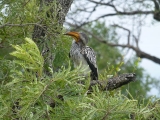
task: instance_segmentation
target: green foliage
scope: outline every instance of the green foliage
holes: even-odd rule
[[[9,53],[13,56],[18,57],[16,58],[20,59],[20,61],[18,60],[14,61],[18,64],[23,67],[24,66],[23,70],[24,69],[29,71],[31,70],[38,74],[39,77],[43,76],[42,75],[44,61],[42,56],[41,55],[39,50],[37,46],[31,39],[27,38],[25,39],[26,41],[26,43],[21,45],[22,46],[17,45],[13,45],[11,46],[17,50],[11,53]]]
[[[24,40],[23,38],[27,37],[31,37],[31,33],[33,32],[34,23],[36,23],[38,12],[38,7],[36,3],[36,0],[33,0],[29,2],[24,1],[20,0],[1,0],[0,9],[0,11],[2,11],[0,15],[0,25],[2,25],[6,24],[6,26],[2,27],[0,30],[0,43],[2,47],[1,49],[0,56],[4,56],[7,58],[11,58],[11,56],[9,56],[9,52],[10,52],[13,50],[10,45],[11,44],[19,44],[24,42]]]
[[[45,62],[44,69],[48,69],[48,62],[49,56],[53,56],[52,60],[54,65],[53,67],[55,72],[56,71],[60,68],[62,64],[66,66],[69,59],[68,56],[67,58],[70,46],[70,42],[69,38],[66,37],[62,34],[64,33],[61,23],[60,25],[57,19],[57,17],[58,12],[61,8],[56,3],[58,2],[54,1],[50,3],[51,4],[40,3],[40,1],[38,0],[26,1],[19,0],[15,1],[16,0],[10,1],[2,0],[0,6],[0,11],[2,11],[0,14],[0,27],[2,24],[2,28],[0,30],[0,58],[5,59],[12,59],[14,58],[8,54],[13,51],[13,48],[9,45],[12,44],[20,44],[25,42],[24,39],[26,37],[32,38],[33,37],[34,27],[36,25],[41,28],[45,29],[43,25],[47,26],[47,31],[44,36],[38,39],[39,40],[34,40],[38,46],[39,49],[41,53],[46,50],[47,47],[49,50],[49,55],[43,55]],[[54,11],[53,13],[49,12],[50,7]],[[51,16],[53,17],[47,17],[47,15]],[[42,5],[43,4],[43,9],[41,5]]]
[[[1,59],[0,57],[0,70],[1,68],[0,73],[0,82],[3,84],[5,81],[4,80],[8,81],[10,78],[9,74],[10,75],[12,71],[12,68],[16,67],[14,66],[16,65],[12,63],[12,61],[4,59]]]
[[[113,48],[95,41],[90,43],[90,44],[97,52],[99,70],[101,74],[100,76],[104,81],[110,76],[115,75],[120,72],[133,72],[134,67],[137,75],[137,81],[135,82],[137,86],[134,86],[134,89],[129,89],[129,93],[127,90],[127,95],[115,91],[113,92],[100,91],[97,86],[93,87],[93,91],[91,94],[87,94],[90,81],[78,75],[84,73],[80,66],[72,71],[69,61],[68,54],[71,42],[68,38],[63,35],[62,26],[58,24],[56,16],[59,9],[57,5],[53,2],[47,6],[44,5],[44,9],[40,12],[40,5],[39,0],[24,1],[20,0],[1,0],[0,10],[5,12],[0,12],[0,25],[4,26],[0,31],[0,86],[0,119],[8,120],[13,119],[39,120],[52,119],[58,120],[61,119],[75,119],[86,120],[91,119],[95,120],[100,119],[108,119],[112,120],[119,119],[129,119],[133,117],[136,119],[149,119],[154,117],[159,118],[160,106],[158,100],[153,103],[153,99],[143,100],[149,85],[151,84],[149,75],[144,83],[140,81],[144,76],[143,73],[143,69],[137,66],[136,59],[131,60],[128,64],[122,65],[124,62],[120,52],[117,51],[120,49]],[[116,32],[111,28],[105,28],[105,23],[95,23],[97,24],[92,24],[87,28],[93,30],[93,34],[99,34],[103,37],[107,37],[109,41],[117,42]],[[43,40],[39,39],[40,43],[36,43],[31,40],[34,25],[41,25],[36,21],[40,21],[47,26],[47,32]],[[53,65],[53,69],[49,68],[51,75],[48,75],[44,73],[46,56],[42,57],[42,51],[44,46],[50,48],[50,53],[54,56]],[[132,93],[136,89],[141,91],[143,87],[143,98]],[[46,12],[48,12],[50,6],[52,6],[55,14],[47,13],[54,17],[46,17]],[[79,84],[80,81],[85,84]],[[133,66],[134,62],[135,66]]]
[[[27,38],[25,39],[27,43],[20,45],[22,46],[16,45],[11,45],[17,50],[13,52],[10,54],[18,58],[12,62],[16,63],[18,67],[15,67],[14,71],[10,74],[11,78],[9,82],[6,84],[2,86],[1,93],[3,93],[1,96],[1,100],[0,102],[2,103],[1,110],[2,115],[1,117],[7,116],[6,118],[10,117],[14,117],[12,112],[16,110],[17,114],[15,117],[19,117],[26,118],[30,119],[33,113],[36,112],[36,114],[43,114],[47,108],[48,107],[47,103],[48,101],[44,98],[55,99],[57,102],[57,98],[54,98],[58,95],[64,95],[62,96],[68,95],[72,96],[76,94],[85,93],[86,93],[87,89],[82,89],[85,87],[82,85],[77,83],[77,79],[82,80],[84,79],[79,77],[78,78],[77,74],[80,73],[80,66],[78,69],[71,71],[71,68],[65,69],[63,66],[60,71],[56,73],[54,73],[52,78],[42,74],[43,66],[44,62],[42,56],[41,56],[37,46],[36,45],[31,39]],[[17,101],[20,107],[21,105],[20,109],[14,109],[13,111],[13,106]],[[42,111],[38,110],[42,108]],[[10,108],[9,106],[5,105],[10,105]],[[7,109],[7,111],[5,110],[3,109]],[[3,94],[6,93],[8,94]]]
[[[10,22],[11,26],[12,27],[6,26],[8,27],[2,27],[4,28],[0,30],[3,40],[3,41],[10,42],[15,42],[21,39],[22,40],[21,38],[25,36],[27,36],[30,34],[28,33],[32,31],[33,26],[27,25],[30,23],[35,23],[36,17],[37,17],[36,15],[38,12],[38,8],[36,2],[36,0],[32,0],[32,2],[29,2],[27,3],[24,1],[19,0],[15,1],[6,1],[2,0],[1,7],[0,5],[0,10],[4,12],[1,12],[0,20],[0,24],[2,25],[7,23],[9,24]],[[10,38],[12,38],[12,41],[9,41]],[[23,25],[23,27],[20,27],[20,25]],[[17,26],[15,25],[14,27],[14,24],[17,24]],[[9,28],[13,27],[12,28],[12,29]],[[16,38],[20,37],[19,38],[19,39]],[[19,23],[19,27],[18,25]]]
[[[110,96],[109,94],[102,92],[95,91],[89,96],[80,96],[74,97],[74,101],[73,99],[66,99],[65,103],[61,106],[56,106],[55,110],[59,113],[62,113],[60,114],[56,114],[56,113],[53,115],[54,119],[81,119],[86,120],[93,119],[91,120],[104,119],[114,120],[117,119],[129,119],[131,114],[133,114],[134,115],[136,119],[140,119],[149,118],[147,117],[151,115],[151,112],[155,109],[149,109],[148,106],[149,104],[146,106],[143,104],[138,105],[138,101],[134,99],[129,99],[121,94],[122,93],[119,93],[113,96]],[[70,108],[69,110],[67,109]],[[68,112],[65,111],[70,111]],[[63,117],[62,115],[63,112]]]
[[[10,54],[18,58],[13,61],[14,68],[11,69],[13,70],[10,74],[11,77],[9,81],[1,86],[0,105],[0,119],[13,119],[18,118],[30,120],[33,119],[33,120],[56,119],[54,120],[63,119],[80,119],[86,120],[91,119],[95,120],[100,119],[108,119],[112,120],[119,119],[128,119],[132,117],[136,119],[148,119],[151,117],[155,117],[159,118],[159,114],[160,109],[159,104],[159,100],[154,103],[149,99],[146,105],[143,101],[139,101],[129,94],[130,98],[127,97],[119,92],[112,94],[109,92],[105,92],[99,91],[97,86],[93,87],[93,91],[91,94],[87,94],[88,89],[89,85],[89,81],[82,77],[77,75],[84,73],[80,65],[77,69],[71,70],[71,67],[66,68],[62,66],[58,72],[53,72],[52,77],[42,74],[43,66],[43,59],[35,43],[30,39],[26,37],[26,43],[21,45],[12,45],[16,50]],[[85,85],[77,83],[77,80],[84,81]],[[51,108],[51,103],[54,104]]]
[[[63,65],[67,65],[69,60],[69,56],[68,58],[69,54],[69,52],[71,44],[71,39],[67,37],[62,34],[62,36],[61,34],[57,40],[57,43],[55,48],[53,50],[54,55],[55,53],[55,58],[53,62],[54,67],[55,69]]]

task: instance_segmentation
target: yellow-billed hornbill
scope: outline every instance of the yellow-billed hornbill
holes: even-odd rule
[[[98,69],[96,63],[96,56],[94,50],[88,46],[85,45],[88,43],[88,39],[86,35],[87,34],[76,32],[69,32],[64,35],[67,35],[73,37],[74,39],[72,43],[72,45],[70,50],[69,57],[73,60],[74,64],[74,67],[76,67],[80,65],[81,63],[83,67],[88,67],[88,69],[91,73],[90,74],[91,80],[98,80]]]

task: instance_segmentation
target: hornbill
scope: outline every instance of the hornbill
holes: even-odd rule
[[[76,67],[80,65],[81,63],[82,65],[82,67],[87,67],[87,70],[91,71],[90,72],[91,81],[92,80],[98,80],[98,69],[96,63],[96,57],[95,53],[93,49],[86,45],[88,42],[88,36],[87,38],[86,34],[78,32],[67,32],[69,33],[64,34],[72,37],[75,39],[72,41],[72,45],[70,50],[69,57],[73,60],[74,64],[74,67]]]

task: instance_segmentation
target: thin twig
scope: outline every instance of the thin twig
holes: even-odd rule
[[[20,24],[16,24],[6,23],[2,25],[1,24],[0,28],[7,27],[5,26],[16,27],[21,27],[31,25],[36,25],[42,27],[44,26],[42,24],[34,23],[30,23]]]

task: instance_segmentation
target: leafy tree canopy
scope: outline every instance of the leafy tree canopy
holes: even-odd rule
[[[143,98],[145,97],[148,89],[148,84],[142,82],[143,76],[143,70],[135,64],[137,59],[133,59],[122,66],[123,59],[119,49],[112,48],[98,43],[91,38],[94,42],[89,43],[97,52],[98,64],[102,80],[107,80],[108,75],[115,75],[119,72],[137,72],[137,81],[134,83],[138,86],[130,87],[126,95],[119,91],[115,91],[111,92],[107,91],[102,91],[96,86],[93,87],[93,92],[88,95],[88,90],[90,83],[89,79],[79,76],[83,71],[80,66],[76,69],[72,69],[69,61],[68,54],[71,42],[70,38],[63,36],[64,31],[58,22],[57,17],[58,11],[60,7],[56,1],[43,6],[43,10],[40,9],[40,1],[34,0],[30,1],[12,0],[0,0],[0,10],[1,11],[0,16],[0,83],[0,119],[25,119],[29,120],[60,119],[82,119],[86,120],[91,119],[95,120],[100,119],[131,119],[129,118],[141,119],[160,118],[159,114],[160,109],[158,100],[152,101],[153,99],[149,99],[145,102],[141,99],[140,101],[133,91],[137,89],[142,92],[139,94],[144,94]],[[100,34],[103,36],[116,41],[116,33],[109,28],[104,28],[104,23],[96,23],[87,27],[95,34]],[[44,72],[46,59],[47,57],[43,56],[43,45],[51,48],[49,52],[54,58],[52,63],[54,68],[48,67],[49,71],[49,75]],[[45,29],[47,25],[47,31],[45,35],[37,40],[31,40],[35,25]],[[55,14],[47,13],[53,17],[47,17],[46,13],[51,5]],[[84,84],[79,84],[77,80],[84,81]],[[137,67],[135,70],[133,66]],[[144,88],[145,84],[147,88]]]

